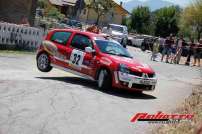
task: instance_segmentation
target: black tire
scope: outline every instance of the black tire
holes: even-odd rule
[[[132,43],[131,39],[130,41],[129,39],[127,43],[129,47],[130,46],[133,46]]]
[[[142,44],[141,46],[141,50],[144,51],[146,51],[146,47],[145,44]]]
[[[50,72],[52,70],[52,66],[50,64],[50,60],[49,56],[45,53],[40,53],[37,57],[37,68],[42,72]]]
[[[127,47],[127,43],[128,39],[124,39],[124,37],[121,41],[121,45],[125,48]]]
[[[107,90],[111,89],[112,85],[112,79],[110,74],[106,69],[102,69],[102,71],[101,69],[98,75],[98,88],[101,90]]]

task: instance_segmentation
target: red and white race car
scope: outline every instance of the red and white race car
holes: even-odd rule
[[[49,32],[46,37],[42,44],[39,48],[37,52],[37,66],[39,70],[43,72],[47,72],[51,71],[52,67],[58,68],[92,80],[97,81],[99,89],[110,89],[111,87],[125,89],[129,89],[139,91],[154,91],[157,81],[155,73],[151,67],[146,64],[144,64],[133,58],[131,56],[128,51],[124,48],[117,42],[113,40],[105,38],[101,35],[88,32],[83,32],[78,30],[70,29],[56,29]]]

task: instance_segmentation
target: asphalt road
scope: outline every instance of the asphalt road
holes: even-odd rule
[[[192,87],[199,85],[202,81],[200,69],[196,67],[194,68],[181,65],[175,65],[157,62],[153,62],[149,61],[149,53],[144,53],[137,49],[129,48],[130,52],[137,58],[147,63],[153,67],[157,73],[158,79],[158,84],[156,90],[153,92],[146,92],[142,95],[136,95],[135,93],[116,89],[106,92],[99,91],[96,86],[96,83],[59,70],[54,69],[49,73],[42,73],[37,70],[35,60],[35,55],[27,54],[12,54],[0,53],[0,134],[134,134],[149,133],[153,126],[146,123],[131,123],[130,120],[137,112],[147,112],[151,114],[161,111],[169,113],[176,107],[180,105],[183,101],[192,91]]]

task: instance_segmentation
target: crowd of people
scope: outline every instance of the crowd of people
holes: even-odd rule
[[[200,60],[202,57],[202,40],[201,38],[198,42],[194,42],[194,39],[190,38],[190,42],[186,42],[183,37],[183,35],[180,35],[179,38],[174,37],[171,33],[171,35],[165,39],[161,38],[156,38],[153,46],[153,50],[151,58],[151,60],[155,61],[158,53],[159,53],[159,48],[161,45],[162,49],[162,55],[161,60],[163,63],[164,59],[166,63],[177,64],[179,64],[180,63],[183,50],[183,48],[186,48],[187,52],[187,57],[185,62],[183,63],[186,65],[191,65],[191,60],[193,56],[193,66],[200,66]]]
[[[171,34],[169,37],[165,38],[160,38],[160,37],[155,39],[153,46],[151,60],[156,61],[157,55],[159,54],[160,50],[159,48],[162,47],[162,49],[161,54],[162,52],[161,62],[163,62],[165,61],[166,63],[177,64],[183,63],[181,59],[184,48],[186,48],[186,54],[187,56],[185,62],[184,60],[184,64],[190,66],[188,65],[199,66],[201,65],[200,60],[202,57],[202,37],[198,42],[194,42],[194,39],[190,38],[189,41],[190,42],[186,42],[182,34],[181,36],[180,34],[179,38],[175,37]],[[109,36],[111,35],[111,30],[109,26],[108,25],[106,29],[101,30],[97,25],[94,24],[87,27],[86,31],[98,34],[104,34],[104,33]],[[191,64],[192,58],[193,56],[193,64]]]

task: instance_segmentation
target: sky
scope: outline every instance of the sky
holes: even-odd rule
[[[185,6],[189,4],[192,0],[163,0],[165,1],[169,1],[177,4],[181,6]],[[130,0],[114,0],[118,2],[123,1],[123,2],[128,1],[132,1]],[[146,0],[139,0],[142,1],[148,1]],[[136,0],[132,0],[134,1]],[[153,0],[153,1],[154,1],[155,0]]]

